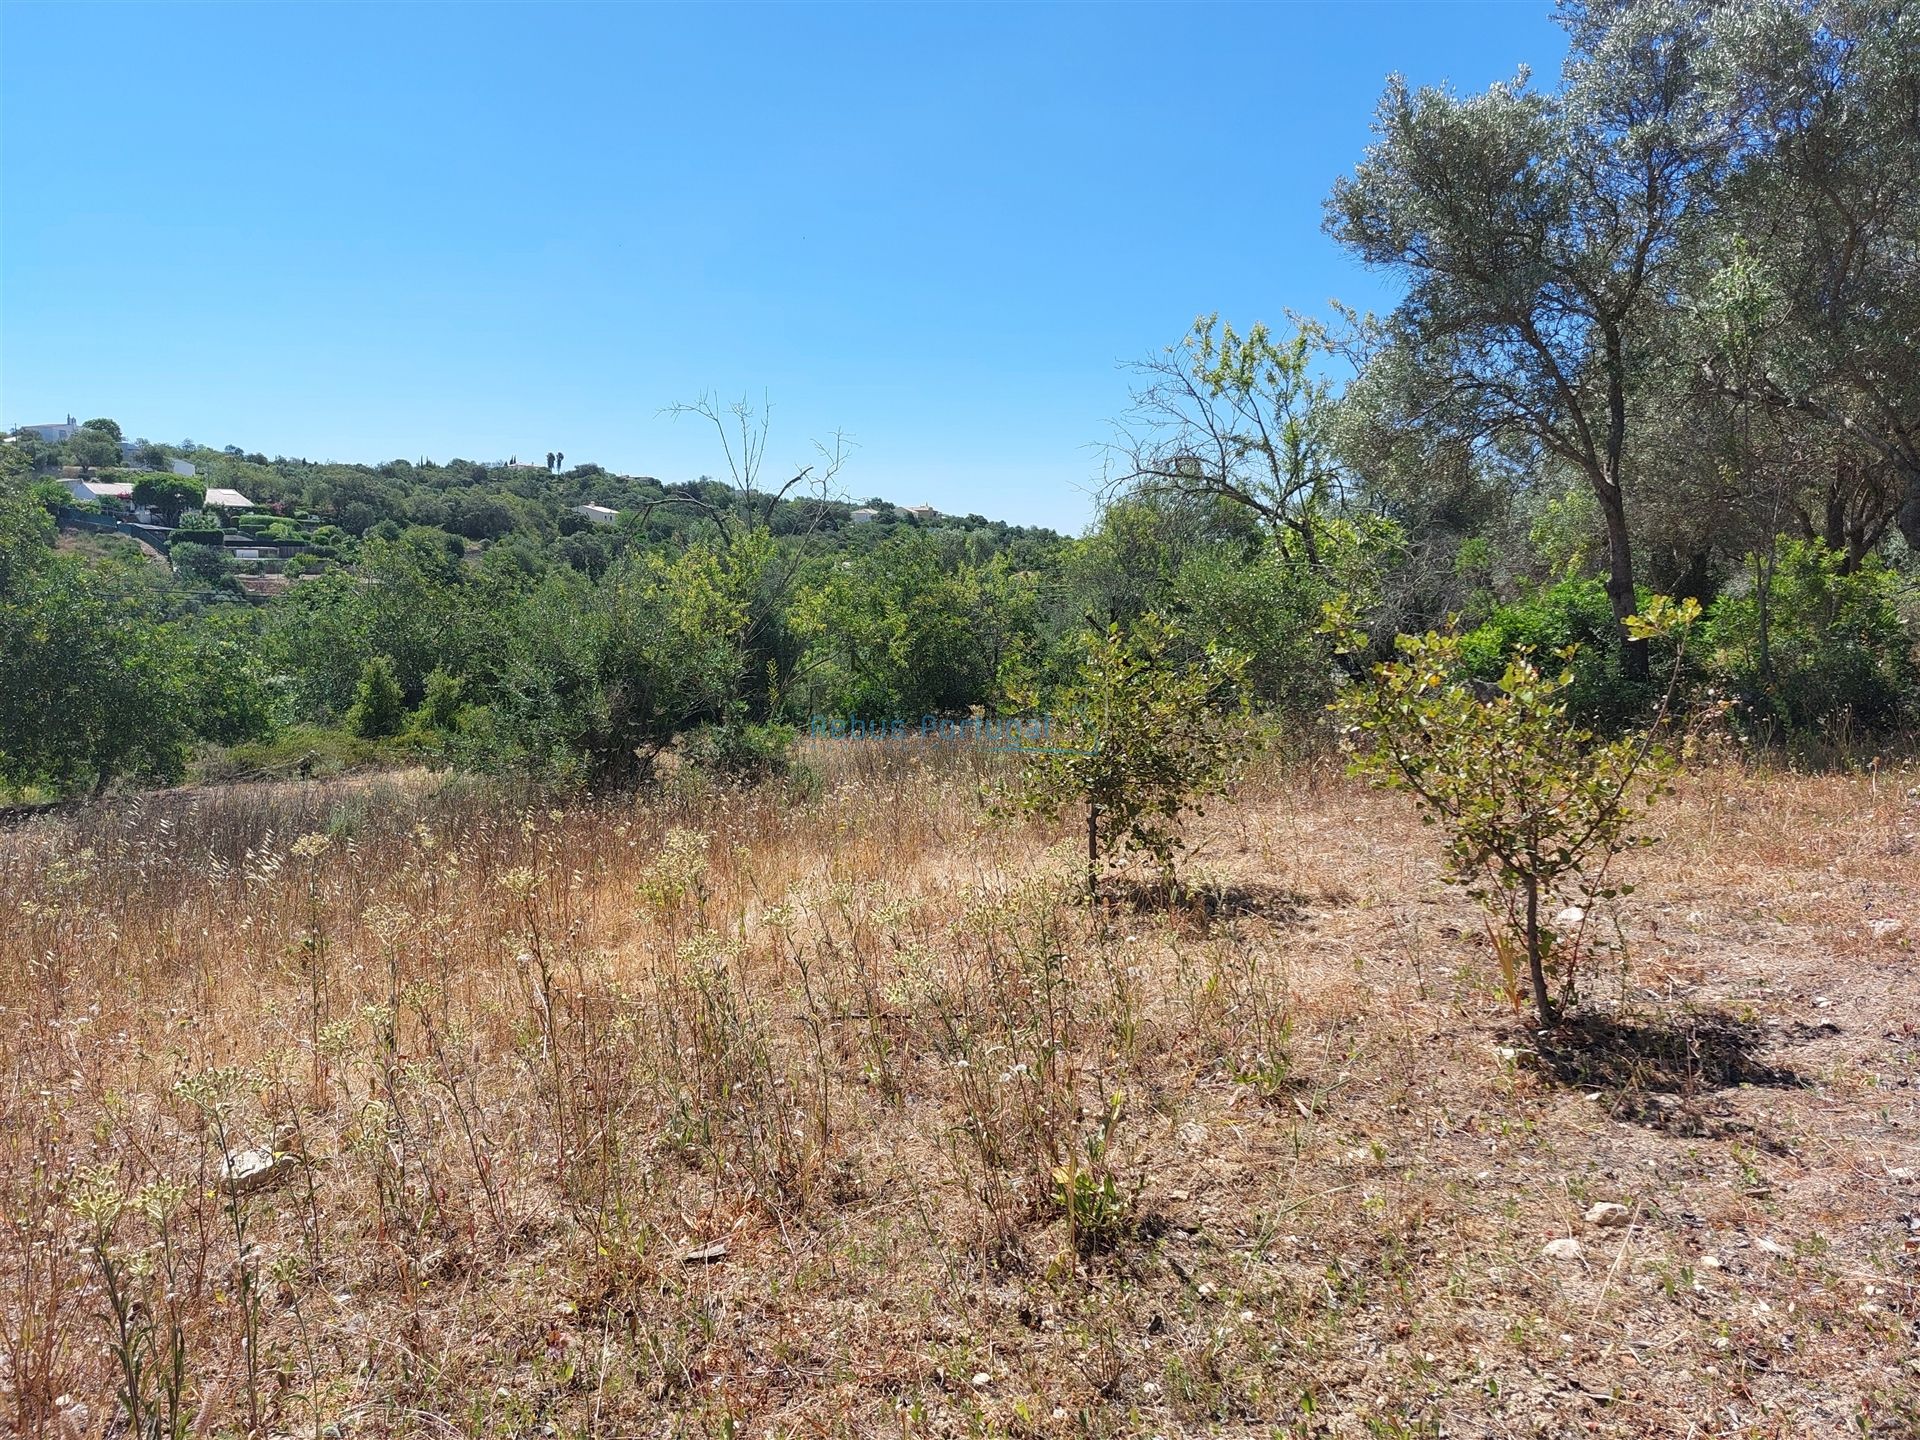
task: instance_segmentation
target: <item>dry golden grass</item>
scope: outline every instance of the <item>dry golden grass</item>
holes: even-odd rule
[[[1586,1041],[1540,1042],[1497,992],[1477,914],[1439,883],[1435,847],[1401,802],[1309,765],[1265,775],[1199,826],[1188,902],[1091,911],[1075,902],[1071,842],[984,817],[981,761],[871,758],[837,746],[819,794],[690,792],[633,807],[532,808],[434,777],[165,794],[0,830],[0,1421],[29,1436],[125,1434],[110,1275],[155,1398],[177,1337],[185,1432],[305,1435],[1913,1435],[1920,1432],[1915,1280],[1920,1257],[1920,806],[1911,776],[1805,778],[1716,769],[1689,778],[1662,816],[1670,840],[1633,861],[1639,892],[1588,929]],[[298,1152],[266,1189],[228,1199],[219,1180],[227,1149]],[[1586,1225],[1594,1201],[1627,1205],[1628,1227]],[[1571,1235],[1580,1258],[1544,1259],[1542,1245]]]

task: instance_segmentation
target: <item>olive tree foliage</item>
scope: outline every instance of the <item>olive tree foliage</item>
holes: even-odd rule
[[[620,560],[597,585],[562,567],[549,572],[514,605],[504,624],[504,649],[486,708],[474,716],[461,740],[468,759],[481,767],[513,770],[557,787],[629,788],[649,777],[655,758],[675,737],[697,723],[726,724],[735,721],[747,662],[743,639],[764,557],[758,540],[718,550],[702,542],[671,558],[660,551]]]
[[[1416,390],[1419,420],[1444,434],[1524,441],[1544,461],[1568,465],[1591,488],[1605,526],[1607,590],[1635,679],[1646,677],[1646,648],[1625,632],[1637,602],[1628,502],[1634,459],[1629,424],[1635,391],[1657,377],[1651,343],[1664,297],[1677,281],[1682,250],[1727,152],[1725,129],[1696,73],[1708,40],[1708,12],[1676,0],[1562,6],[1572,45],[1557,93],[1532,89],[1526,74],[1471,97],[1392,79],[1377,109],[1374,142],[1353,174],[1338,181],[1327,203],[1327,230],[1363,261],[1391,272],[1407,286],[1402,304],[1358,338],[1368,358],[1394,354]]]
[[[1027,763],[1012,808],[1053,820],[1076,804],[1085,811],[1087,892],[1095,900],[1102,864],[1122,852],[1147,855],[1171,891],[1185,816],[1202,813],[1205,799],[1225,792],[1236,762],[1248,744],[1245,657],[1212,645],[1193,658],[1181,658],[1181,629],[1154,611],[1125,626],[1117,622],[1084,633],[1082,662],[1075,677],[1056,692],[1048,734],[1019,744],[1027,753]]]
[[[1318,527],[1341,496],[1341,476],[1330,440],[1331,391],[1329,381],[1312,373],[1311,362],[1322,336],[1318,328],[1303,323],[1290,338],[1277,339],[1265,324],[1255,324],[1243,336],[1216,314],[1200,318],[1181,342],[1134,367],[1138,379],[1123,427],[1109,490],[1147,501],[1174,500],[1187,505],[1227,501],[1252,513],[1279,538],[1290,538],[1307,564],[1318,564]]]
[[[1648,727],[1604,743],[1570,719],[1566,693],[1575,683],[1575,645],[1556,652],[1557,668],[1544,670],[1529,648],[1515,651],[1491,692],[1465,675],[1462,636],[1430,632],[1397,638],[1397,658],[1374,667],[1370,681],[1351,685],[1335,702],[1355,772],[1412,795],[1424,821],[1444,829],[1447,875],[1485,908],[1494,927],[1494,947],[1509,994],[1518,994],[1518,960],[1524,957],[1538,1020],[1546,1027],[1558,1023],[1562,1004],[1549,981],[1549,966],[1559,967],[1562,995],[1574,993],[1578,946],[1561,946],[1563,923],[1579,927],[1591,902],[1630,890],[1608,878],[1612,860],[1624,850],[1654,843],[1639,827],[1645,806],[1661,794],[1675,759],[1663,733],[1681,667],[1677,652],[1663,704]],[[1701,615],[1697,602],[1656,597],[1627,622],[1637,639],[1682,636]],[[1365,645],[1348,612],[1332,606],[1327,627],[1355,647]]]
[[[71,461],[88,471],[117,464],[121,457],[118,441],[112,433],[99,428],[81,427],[65,444],[65,450]]]
[[[0,478],[0,790],[34,786],[59,794],[90,787],[97,793],[122,775],[171,780],[182,772],[189,735],[182,698],[185,682],[172,628],[160,623],[144,567],[139,561],[91,563],[54,551],[51,519],[18,481]]]
[[[1739,123],[1740,143],[1720,207],[1723,222],[1701,257],[1697,302],[1704,315],[1692,344],[1696,380],[1712,394],[1762,407],[1826,443],[1816,537],[1859,560],[1894,516],[1909,542],[1920,547],[1920,367],[1915,364],[1916,336],[1920,336],[1920,7],[1864,0],[1766,0],[1729,9],[1718,18],[1717,103]]]

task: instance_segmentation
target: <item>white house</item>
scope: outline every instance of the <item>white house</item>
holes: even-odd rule
[[[604,526],[613,524],[617,519],[620,511],[594,503],[587,503],[572,507],[574,513],[583,517],[591,524]]]
[[[135,482],[117,481],[111,482],[94,479],[64,478],[60,481],[77,503],[111,501],[132,505]],[[252,502],[240,492],[232,488],[210,487],[205,494],[204,507],[232,510],[253,508]]]
[[[914,517],[921,522],[928,522],[938,518],[939,512],[931,505],[922,503],[921,505],[904,507],[904,513]]]
[[[59,443],[70,439],[81,428],[70,413],[65,422],[45,425],[28,425],[20,427],[22,432],[33,434],[42,441],[48,443]]]
[[[851,511],[851,523],[858,525],[871,523],[878,517],[878,511],[869,507],[863,507]]]
[[[130,503],[133,487],[132,482],[108,482],[75,478],[63,478],[60,482],[79,504],[102,500],[115,500]]]

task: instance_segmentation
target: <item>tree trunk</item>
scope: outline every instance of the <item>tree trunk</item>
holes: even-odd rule
[[[1529,877],[1524,880],[1526,895],[1526,941],[1530,979],[1538,1016],[1542,1027],[1550,1028],[1558,1024],[1559,1016],[1549,990],[1543,962],[1538,912],[1539,892],[1537,879]]]
[[[1620,633],[1624,673],[1629,681],[1646,682],[1650,672],[1647,641],[1628,638],[1625,623],[1637,610],[1630,537],[1624,505],[1623,466],[1627,420],[1626,349],[1617,324],[1603,324],[1604,366],[1607,379],[1607,426],[1599,474],[1594,477],[1594,486],[1606,524],[1609,558],[1609,573],[1606,588]]]
[[[1614,616],[1620,630],[1624,671],[1630,681],[1646,681],[1650,673],[1647,641],[1628,638],[1625,621],[1638,612],[1634,581],[1632,550],[1622,495],[1618,484],[1599,478],[1593,486],[1606,524],[1609,563],[1606,589]]]
[[[1895,469],[1906,485],[1905,494],[1896,513],[1895,523],[1911,548],[1920,551],[1920,464],[1900,464]]]

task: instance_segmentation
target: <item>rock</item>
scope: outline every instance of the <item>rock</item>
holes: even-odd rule
[[[258,1147],[230,1153],[223,1160],[219,1181],[222,1190],[229,1195],[236,1196],[258,1192],[287,1178],[298,1165],[298,1156],[266,1147]]]
[[[1904,928],[1904,922],[1898,918],[1888,917],[1880,917],[1869,922],[1872,935],[1876,940],[1889,938],[1901,933]]]
[[[729,1252],[729,1244],[724,1238],[694,1248],[682,1256],[684,1264],[710,1264],[717,1263],[725,1259]]]
[[[1625,1227],[1630,1221],[1630,1212],[1625,1205],[1612,1202],[1600,1202],[1593,1205],[1585,1214],[1584,1219],[1590,1225],[1602,1227]]]
[[[1575,1261],[1582,1258],[1583,1248],[1578,1240],[1568,1237],[1562,1237],[1548,1242],[1540,1252],[1544,1258],[1560,1261]]]
[[[1794,1253],[1791,1249],[1769,1238],[1761,1237],[1752,1242],[1756,1248],[1767,1254],[1782,1257],[1789,1257]]]
[[[1887,1175],[1889,1179],[1897,1183],[1906,1184],[1920,1179],[1920,1167],[1902,1166],[1894,1166],[1887,1169]]]

